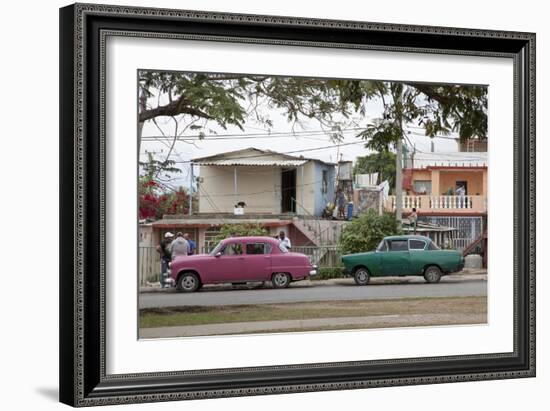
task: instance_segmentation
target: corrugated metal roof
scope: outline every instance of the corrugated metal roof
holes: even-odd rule
[[[419,153],[415,154],[412,161],[408,160],[408,167],[420,168],[435,167],[487,167],[487,152],[459,152],[439,153],[436,152],[432,153]]]
[[[325,164],[334,165],[333,163],[328,163],[318,159],[308,158],[301,156],[294,156],[269,150],[266,150],[249,147],[249,148],[216,154],[210,156],[192,159],[193,163],[199,165],[232,166],[278,166],[282,167],[293,166],[300,166],[309,161],[318,161]]]
[[[279,160],[269,159],[263,159],[259,158],[255,159],[233,159],[225,159],[213,160],[201,162],[194,162],[194,164],[201,165],[231,166],[279,166],[283,167],[290,166],[300,166],[306,163],[309,160],[289,160],[283,159]]]

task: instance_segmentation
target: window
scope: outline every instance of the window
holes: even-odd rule
[[[222,252],[223,255],[231,256],[232,255],[241,255],[242,253],[242,244],[240,243],[230,243],[232,244],[227,244]]]
[[[250,244],[246,244],[246,254],[252,254],[250,255],[261,254],[268,254],[271,252],[271,248],[269,244],[263,243],[254,243]]]
[[[379,244],[376,250],[376,251],[381,252],[386,252],[387,250],[387,244],[385,240],[382,240]]]
[[[413,184],[413,188],[414,192],[418,194],[431,195],[431,181],[429,180],[414,180]]]
[[[390,251],[408,251],[408,247],[407,240],[392,240],[390,244]]]
[[[426,245],[426,242],[421,240],[410,240],[410,242],[409,246],[411,250],[424,250]]]

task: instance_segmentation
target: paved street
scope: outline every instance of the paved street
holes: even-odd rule
[[[269,288],[246,289],[243,285],[240,289],[233,289],[229,286],[221,286],[205,287],[200,291],[192,294],[178,293],[173,289],[154,292],[144,292],[140,294],[139,303],[140,308],[167,307],[177,306],[200,305],[204,306],[279,303],[344,300],[426,297],[442,297],[483,296],[487,295],[487,282],[484,276],[446,276],[437,284],[427,284],[421,277],[409,277],[391,280],[383,279],[373,279],[369,285],[360,287],[355,285],[352,279],[341,279],[337,280],[312,282],[311,281],[294,283],[287,289],[277,290]]]

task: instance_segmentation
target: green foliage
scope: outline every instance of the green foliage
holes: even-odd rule
[[[403,126],[414,124],[423,128],[426,136],[447,135],[452,132],[458,132],[461,140],[471,139],[487,139],[487,88],[483,86],[443,85],[435,85],[415,83],[403,83],[372,81],[365,91],[367,98],[379,98],[382,102],[384,108],[382,116],[366,126],[357,136],[365,139],[367,147],[377,151],[383,151],[395,146],[396,142],[404,137]],[[356,98],[349,103],[354,105],[358,111],[365,112],[364,103]]]
[[[396,219],[394,215],[390,213],[379,214],[373,210],[369,210],[344,227],[340,240],[339,246],[341,254],[347,254],[370,251],[374,250],[382,239],[386,236],[400,234],[400,230]]]
[[[359,174],[366,174],[379,173],[379,181],[388,180],[390,187],[395,187],[395,175],[396,171],[395,162],[395,154],[389,150],[380,151],[366,156],[358,157],[357,156],[353,171],[354,175]]]
[[[377,151],[387,150],[403,137],[403,126],[415,124],[423,128],[428,137],[457,131],[462,140],[470,138],[486,139],[487,135],[487,86],[439,85],[423,83],[405,83],[365,80],[325,79],[230,74],[139,71],[140,92],[147,100],[140,105],[139,121],[144,122],[162,116],[174,117],[184,115],[204,122],[192,124],[191,129],[200,131],[211,120],[225,129],[230,125],[243,129],[246,121],[252,119],[271,128],[272,122],[261,108],[277,108],[285,113],[289,122],[298,122],[300,117],[318,120],[326,129],[330,129],[334,140],[342,139],[338,124],[355,115],[366,118],[368,100],[379,99],[384,107],[382,116],[367,124],[357,136],[366,140],[366,146]]]
[[[139,161],[140,173],[140,179],[147,181],[155,181],[159,182],[163,180],[170,179],[172,174],[181,173],[181,169],[177,168],[175,161],[167,159],[163,161],[158,160],[154,158],[153,153],[146,151],[147,157],[147,161]]]
[[[226,224],[221,227],[219,234],[215,237],[215,241],[220,241],[226,238],[232,237],[253,236],[268,236],[269,232],[266,228],[257,223],[244,223],[240,224]]]
[[[207,121],[213,121],[226,130],[229,125],[238,126],[241,130],[248,119],[252,119],[269,127],[273,126],[270,118],[262,113],[261,107],[281,109],[287,116],[289,122],[298,122],[300,117],[315,118],[325,126],[332,128],[335,123],[332,118],[335,113],[341,114],[345,117],[349,116],[348,102],[340,98],[340,90],[332,80],[310,78],[208,73],[172,73],[148,71],[140,71],[139,76],[140,90],[146,101],[154,101],[152,108],[146,102],[140,105],[139,122],[144,122],[162,116],[172,116],[187,115],[195,119],[207,120],[201,124],[193,124],[192,130],[198,130],[206,126]]]

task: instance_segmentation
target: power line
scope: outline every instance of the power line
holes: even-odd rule
[[[284,136],[282,137],[291,136],[299,136],[303,135],[307,136],[320,135],[328,135],[332,133],[347,132],[362,130],[364,130],[363,126],[354,128],[348,128],[330,131],[320,130],[306,131],[273,132],[257,133],[236,133],[201,135],[178,136],[178,139],[195,139],[202,140],[206,138],[219,139],[224,139],[227,137],[233,137],[238,139],[242,138],[271,137]],[[155,135],[148,136],[142,136],[142,139],[173,139],[175,136]]]

